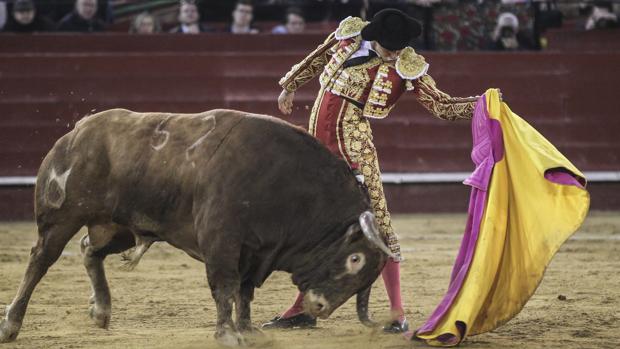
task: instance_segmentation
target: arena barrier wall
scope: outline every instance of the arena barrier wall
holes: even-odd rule
[[[75,123],[85,115],[111,108],[124,108],[139,111],[196,112],[216,108],[228,108],[281,116],[277,109],[278,79],[324,38],[316,35],[282,36],[224,36],[220,35],[178,36],[173,35],[135,36],[122,34],[100,35],[0,35],[0,219],[32,219],[32,182],[42,158],[60,136],[72,129]],[[502,53],[477,52],[455,53],[423,53],[430,64],[429,71],[441,89],[455,96],[481,95],[488,87],[499,87],[512,110],[524,117],[591,178],[592,209],[620,209],[620,121],[615,106],[618,96],[616,85],[620,78],[620,51],[569,51]],[[471,138],[469,122],[448,122],[434,118],[418,104],[412,95],[405,95],[387,119],[373,122],[374,141],[378,149],[390,208],[395,212],[466,211],[469,189],[459,182],[473,167],[469,157]],[[304,127],[319,84],[314,80],[298,92],[293,115],[284,119]]]

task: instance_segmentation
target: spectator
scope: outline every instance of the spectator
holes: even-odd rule
[[[253,17],[253,6],[251,2],[247,0],[238,0],[232,13],[233,21],[227,31],[234,34],[257,34],[259,30],[251,26],[252,21]]]
[[[305,28],[305,20],[303,14],[299,8],[290,8],[286,11],[285,18],[285,25],[279,25],[273,28],[272,31],[273,34],[298,34],[303,32]]]
[[[38,13],[56,23],[60,22],[66,15],[74,10],[75,6],[75,0],[34,0]],[[136,1],[134,0],[97,0],[97,6],[96,17],[104,23],[106,24],[113,23],[114,16],[112,3],[118,3],[121,1]]]
[[[97,9],[97,0],[76,0],[74,10],[68,14],[58,23],[58,31],[77,32],[98,32],[104,30],[104,25],[102,21],[96,17]]]
[[[613,13],[612,3],[608,1],[595,1],[590,14],[587,20],[585,26],[585,30],[614,28],[618,27],[618,20],[617,15]]]
[[[170,29],[170,33],[192,34],[196,34],[206,32],[211,32],[212,30],[206,27],[200,23],[200,14],[196,5],[195,1],[189,0],[181,0],[179,9],[179,13],[178,17],[179,25],[171,30]]]
[[[146,11],[135,16],[132,22],[129,32],[137,34],[146,34],[161,33],[161,25],[157,17]]]
[[[0,0],[0,31],[3,29],[6,24],[7,20],[7,5],[5,1],[4,0]]]
[[[513,13],[505,12],[498,15],[497,24],[492,35],[492,40],[491,49],[496,50],[522,50],[531,48],[529,41],[523,33],[519,31],[519,20]]]
[[[46,31],[51,30],[53,27],[52,23],[38,14],[34,2],[31,0],[17,0],[13,6],[12,12],[4,31],[9,32],[13,32],[26,33]]]

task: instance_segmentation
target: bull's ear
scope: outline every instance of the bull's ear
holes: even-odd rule
[[[360,223],[355,223],[351,225],[350,225],[347,230],[345,234],[345,240],[347,243],[351,243],[363,237],[363,233],[359,224]]]

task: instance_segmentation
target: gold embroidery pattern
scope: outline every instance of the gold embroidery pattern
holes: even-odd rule
[[[473,111],[478,97],[470,97],[464,98],[452,97],[438,89],[434,80],[427,74],[414,82],[418,91],[418,101],[435,116],[441,119],[453,121],[459,119],[471,119],[473,115]]]
[[[377,59],[373,59],[363,64],[343,69],[332,75],[332,78],[327,80],[327,90],[334,94],[342,96],[364,104],[365,102],[362,98],[363,93],[371,79],[367,70],[381,62]]]
[[[329,92],[358,102],[365,105],[363,112],[364,117],[377,118],[385,118],[394,106],[387,106],[388,98],[392,91],[392,82],[388,78],[389,70],[391,66],[382,63],[381,59],[374,58],[363,64],[339,70],[337,73],[333,74],[331,80],[326,73],[320,77],[323,79],[323,85]],[[372,80],[368,73],[368,69],[381,63],[374,80]],[[370,81],[374,81],[367,100],[361,100],[362,96]]]
[[[335,33],[336,39],[341,40],[347,39],[356,36],[360,34],[362,29],[369,23],[364,21],[361,18],[349,16],[340,22],[339,26]]]
[[[364,180],[368,188],[369,194],[373,208],[381,233],[385,235],[388,243],[390,250],[397,255],[399,260],[401,256],[400,245],[391,223],[391,217],[387,207],[382,184],[379,164],[376,150],[372,141],[372,134],[369,122],[363,115],[361,109],[350,103],[346,103],[342,125],[343,129],[344,145],[345,149],[351,160],[359,165],[359,170],[364,176]]]
[[[375,79],[371,88],[367,102],[376,105],[384,107],[388,104],[387,103],[388,97],[391,92],[392,82],[388,80],[389,68],[386,64],[382,64],[378,69]]]
[[[370,91],[367,102],[362,113],[365,117],[378,118],[385,118],[393,106],[387,107],[388,98],[392,91],[393,83],[388,78],[390,67],[388,64],[382,64],[378,69],[377,73]]]
[[[334,37],[333,33],[328,36],[328,37],[323,44],[320,45],[303,60],[299,63],[293,66],[289,72],[279,81],[280,86],[290,92],[293,92],[316,76],[322,72],[326,64],[329,62],[334,50],[333,46],[337,46],[338,42]]]
[[[322,87],[328,86],[335,78],[342,65],[353,53],[359,49],[361,42],[361,37],[357,37],[352,44],[351,43],[343,48],[336,48],[333,54],[331,60],[327,64],[323,72],[320,77],[320,83]]]
[[[366,104],[363,113],[365,117],[373,118],[378,119],[382,119],[388,116],[389,112],[391,111],[394,106],[393,104],[392,106],[385,108],[387,107],[380,107],[374,106],[371,104]]]
[[[412,80],[416,79],[425,74],[428,69],[429,65],[425,62],[425,58],[421,55],[417,54],[412,47],[407,47],[402,50],[400,54],[395,65],[397,73],[404,79],[408,79]]]

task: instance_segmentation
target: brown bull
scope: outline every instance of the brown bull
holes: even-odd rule
[[[165,241],[205,263],[209,285],[217,307],[216,339],[225,344],[235,345],[245,343],[240,332],[251,331],[250,306],[254,292],[275,269],[290,272],[294,283],[306,294],[305,305],[311,315],[326,317],[353,295],[358,293],[358,315],[363,322],[368,321],[367,306],[370,287],[381,271],[389,252],[376,230],[365,191],[358,184],[349,168],[304,131],[275,118],[227,110],[215,110],[199,114],[136,113],[125,110],[110,110],[85,118],[70,132],[58,140],[41,164],[36,185],[36,215],[39,237],[32,250],[24,279],[0,326],[0,342],[12,341],[17,337],[32,292],[51,265],[57,260],[68,241],[85,225],[89,233],[81,241],[85,267],[92,282],[91,316],[98,326],[106,328],[110,322],[111,300],[102,262],[108,254],[123,252],[135,246],[129,264],[134,266],[153,241]],[[233,303],[237,310],[236,323],[232,319]]]

